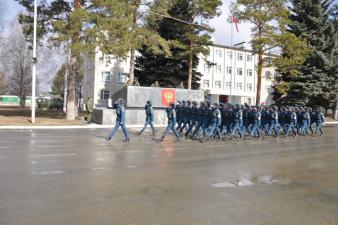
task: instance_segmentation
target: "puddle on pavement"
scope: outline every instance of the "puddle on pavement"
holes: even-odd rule
[[[212,182],[211,186],[217,188],[224,188],[231,187],[235,187],[236,185],[230,182],[223,182],[215,183],[217,182],[213,183]]]
[[[215,182],[211,183],[211,186],[215,188],[224,188],[243,187],[247,187],[252,186],[258,184],[270,185],[274,184],[278,184],[287,185],[291,183],[291,179],[276,176],[276,177],[269,175],[262,175],[264,176],[249,178],[240,178],[235,181]]]

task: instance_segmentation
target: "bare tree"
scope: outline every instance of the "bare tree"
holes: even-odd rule
[[[6,83],[6,79],[5,75],[1,70],[0,73],[0,95],[5,94],[6,92],[7,87]]]
[[[2,56],[4,67],[8,75],[8,80],[7,84],[9,93],[19,96],[20,100],[20,108],[25,108],[25,103],[26,97],[31,94],[32,72],[31,70],[32,66],[32,53],[26,41],[21,29],[17,26],[13,26],[7,39],[4,41],[5,45],[3,49]]]

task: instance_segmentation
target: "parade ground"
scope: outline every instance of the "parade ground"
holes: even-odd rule
[[[110,143],[105,138],[111,130],[105,129],[25,130],[0,130],[0,225],[7,225],[338,225],[338,126],[331,125],[324,128],[325,135],[321,137],[314,137],[264,138],[260,140],[253,140],[199,143],[198,141],[184,140],[179,144],[175,143],[172,135],[162,143],[155,143],[148,131],[140,137],[133,135],[137,130],[131,130],[131,143],[123,143],[121,131]]]

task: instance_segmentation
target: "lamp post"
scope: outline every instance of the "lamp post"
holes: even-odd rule
[[[36,65],[37,61],[36,50],[36,45],[37,27],[37,0],[34,0],[34,12],[33,39],[33,57],[32,76],[32,90],[31,109],[31,121],[34,125],[35,121],[35,105],[36,95],[35,97],[36,91]]]

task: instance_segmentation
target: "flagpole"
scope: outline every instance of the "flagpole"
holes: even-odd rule
[[[233,46],[233,20],[231,23],[231,41],[230,45]]]
[[[34,14],[33,41],[33,56],[32,75],[32,89],[31,108],[31,121],[34,125],[35,121],[35,115],[36,91],[36,70],[37,56],[36,52],[37,26],[37,0],[34,0]]]

